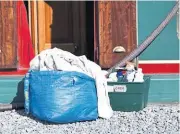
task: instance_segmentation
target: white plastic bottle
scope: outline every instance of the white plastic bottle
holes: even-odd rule
[[[135,75],[134,82],[144,82],[144,74],[142,72],[142,68],[138,68],[138,69]]]
[[[129,82],[133,82],[136,71],[135,72],[134,64],[130,63],[126,65],[126,69],[127,69],[125,77],[125,81]]]
[[[133,71],[127,71],[126,73],[126,77],[128,82],[133,82],[135,75],[135,70],[131,70]]]

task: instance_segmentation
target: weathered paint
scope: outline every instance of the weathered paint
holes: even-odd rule
[[[17,54],[17,22],[16,24],[17,13],[16,11],[17,7],[16,3],[12,1],[1,1],[0,4],[0,69],[8,69],[17,68],[17,61],[18,63]]]
[[[179,97],[180,97],[179,94],[179,75],[151,75],[151,80],[149,94],[149,103],[154,102],[167,102],[165,103],[174,102],[180,102]],[[0,95],[0,103],[20,103],[24,101],[23,92],[23,76],[13,76],[15,77],[0,76],[0,88],[1,86]]]
[[[27,15],[26,9],[23,1],[13,1],[13,3],[17,6],[16,13],[17,13],[16,20],[17,28],[16,35],[18,39],[17,40],[18,43],[17,44],[16,51],[18,52],[16,57],[18,60],[17,68],[13,70],[2,70],[5,68],[1,68],[0,75],[9,75],[24,74],[26,73],[29,66],[29,63],[30,61],[34,56],[31,40],[29,30]],[[4,37],[7,35],[3,35]],[[15,44],[10,44],[13,45]]]
[[[115,64],[116,63],[126,55],[136,48],[137,44],[136,43],[136,2],[134,1],[99,1],[98,4],[98,13],[96,21],[98,21],[99,41],[99,64],[104,68],[108,68]],[[117,46],[122,46],[126,49],[126,53],[120,54],[122,55],[113,53],[113,48]]]

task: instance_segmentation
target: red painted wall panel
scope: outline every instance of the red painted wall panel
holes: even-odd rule
[[[168,64],[139,64],[139,67],[143,69],[143,73],[154,74],[166,74],[179,73],[179,67],[180,67],[178,63],[174,64],[170,64],[170,63]]]

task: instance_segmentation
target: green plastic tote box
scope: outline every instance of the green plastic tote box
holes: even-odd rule
[[[150,85],[150,76],[144,76],[144,82],[108,82],[108,86],[110,101],[112,108],[115,111],[121,111],[128,112],[135,111],[139,111],[141,110],[147,106],[149,89]]]

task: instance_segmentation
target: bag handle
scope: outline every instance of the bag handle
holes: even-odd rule
[[[24,105],[26,114],[29,114],[30,109],[29,106],[29,76],[30,72],[26,73],[24,81],[24,90],[25,104]]]

